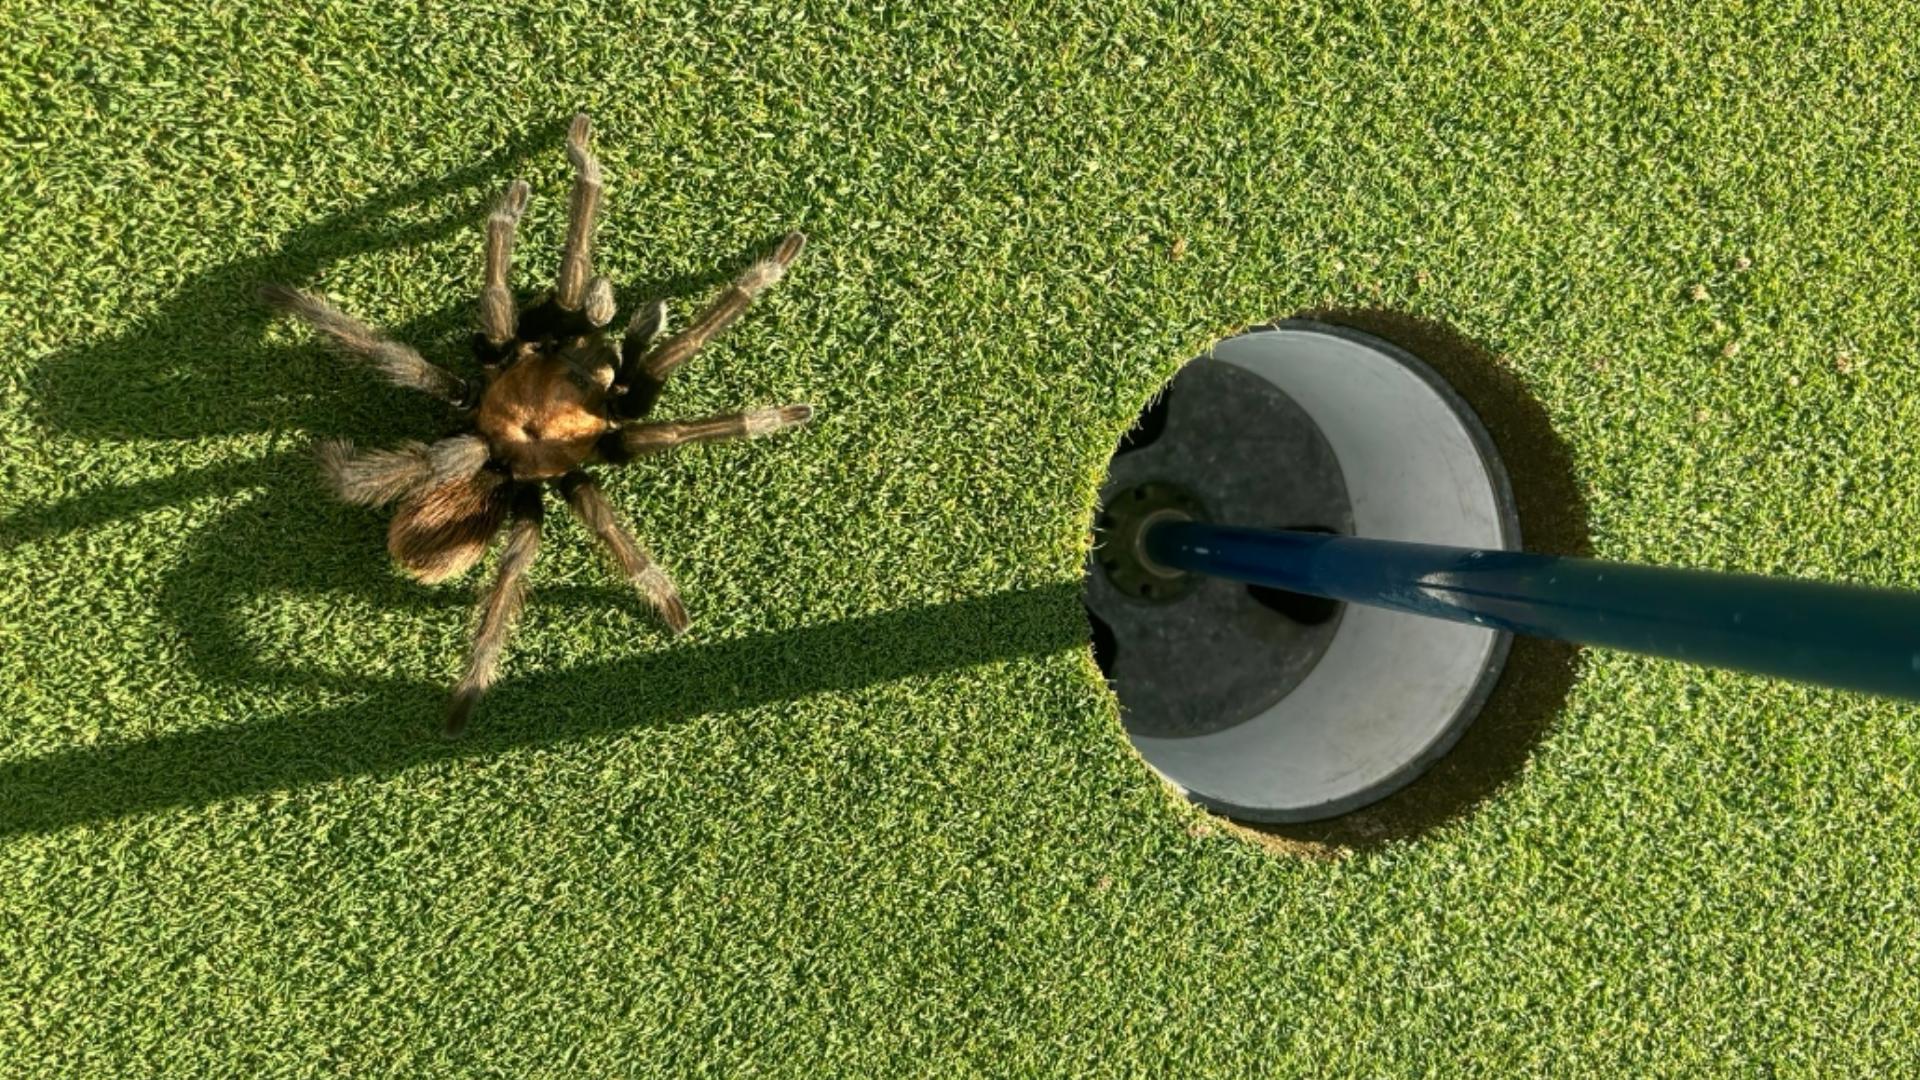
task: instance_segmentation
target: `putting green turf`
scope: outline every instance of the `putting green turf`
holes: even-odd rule
[[[943,2],[873,17],[825,4],[665,4],[633,10],[470,12],[279,5],[180,18],[166,5],[8,5],[0,13],[0,307],[8,330],[0,412],[0,1075],[1154,1074],[1890,1074],[1920,1046],[1919,719],[1912,707],[1612,654],[1586,654],[1491,797],[1445,821],[1315,859],[1250,843],[1177,802],[1130,755],[1086,650],[1075,588],[1093,490],[1122,427],[1179,362],[1233,328],[1314,307],[1372,308],[1442,323],[1494,354],[1557,436],[1597,555],[1918,587],[1919,86],[1911,5],[1382,5],[1374,9],[1122,3],[1027,8]],[[549,277],[563,224],[565,117],[589,110],[609,181],[597,258],[631,303],[665,293],[686,311],[789,226],[815,241],[788,281],[673,383],[662,416],[802,399],[822,406],[811,431],[606,474],[612,498],[675,573],[697,622],[671,644],[569,521],[554,514],[527,619],[469,740],[445,747],[430,732],[462,654],[471,583],[427,590],[386,565],[383,516],[323,499],[305,449],[319,435],[385,442],[447,431],[447,414],[339,362],[250,302],[263,280],[316,287],[441,358],[463,355],[485,202],[515,175],[534,182],[517,283]]]

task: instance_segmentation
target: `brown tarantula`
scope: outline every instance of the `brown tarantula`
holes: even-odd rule
[[[691,443],[763,436],[808,422],[811,406],[791,405],[689,421],[642,423],[671,372],[742,314],[756,295],[779,280],[804,245],[802,234],[789,233],[771,255],[753,264],[689,327],[654,345],[667,320],[664,301],[638,310],[617,341],[606,332],[616,310],[609,279],[590,274],[590,246],[601,186],[600,168],[589,148],[589,120],[579,114],[568,131],[567,152],[576,173],[564,249],[555,287],[517,311],[507,279],[515,231],[530,189],[516,180],[496,203],[486,223],[485,274],[474,346],[483,375],[477,385],[429,362],[412,348],[385,338],[317,296],[280,285],[261,289],[264,302],[304,319],[343,353],[367,361],[394,383],[444,399],[469,417],[474,431],[432,443],[407,442],[396,449],[359,451],[347,440],[320,444],[321,470],[333,491],[346,502],[371,506],[400,502],[388,534],[388,550],[403,569],[423,583],[438,583],[475,566],[508,517],[513,521],[496,576],[479,600],[470,658],[450,702],[443,730],[458,735],[497,672],[501,652],[523,601],[525,576],[539,546],[545,483],[556,483],[569,508],[606,547],[618,572],[637,588],[677,634],[689,621],[676,588],[638,540],[618,523],[604,494],[582,466],[597,460],[617,464]]]

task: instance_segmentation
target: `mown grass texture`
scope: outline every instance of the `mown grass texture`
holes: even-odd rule
[[[1121,429],[1178,364],[1234,328],[1311,308],[1372,308],[1442,322],[1499,356],[1565,440],[1598,556],[1920,587],[1916,474],[1916,23],[1907,4],[926,4],[894,9],[690,1],[633,7],[20,5],[0,10],[0,302],[9,330],[0,402],[0,1074],[1328,1074],[1897,1073],[1920,1041],[1911,944],[1920,928],[1913,707],[1612,654],[1590,654],[1522,771],[1469,814],[1339,859],[1299,860],[1245,841],[1172,799],[1129,752],[1086,652],[1076,584],[1098,475]],[[814,428],[784,441],[717,448],[610,475],[610,495],[681,582],[696,629],[670,643],[570,525],[552,529],[506,677],[463,744],[441,747],[431,727],[464,645],[467,592],[408,585],[383,560],[384,517],[324,500],[306,451],[317,436],[383,441],[440,434],[446,415],[340,363],[251,303],[262,280],[314,287],[438,357],[459,357],[478,277],[480,208],[515,175],[535,183],[517,262],[526,288],[552,273],[564,208],[563,123],[591,112],[609,187],[596,258],[630,304],[664,294],[685,311],[787,227],[810,233],[805,260],[730,336],[675,379],[663,416],[798,399],[821,406]]]

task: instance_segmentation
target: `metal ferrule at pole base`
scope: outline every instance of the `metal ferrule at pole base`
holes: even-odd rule
[[[1800,580],[1617,563],[1589,559],[1217,525],[1194,521],[1154,523],[1141,538],[1147,557],[1164,567],[1534,636],[1617,649],[1911,700],[1920,700],[1920,593]]]

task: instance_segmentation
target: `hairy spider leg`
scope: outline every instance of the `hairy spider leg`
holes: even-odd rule
[[[676,635],[687,631],[690,621],[677,589],[643,545],[617,522],[611,506],[598,486],[585,471],[574,470],[560,480],[562,492],[572,512],[605,546],[618,573],[641,592]]]
[[[600,308],[589,305],[589,319],[598,314],[605,315],[593,325],[604,326],[612,317],[612,288],[597,278],[590,284],[592,237],[602,186],[600,165],[590,149],[590,122],[583,112],[572,119],[565,148],[576,173],[570,197],[568,229],[554,293],[555,302],[565,312],[579,311],[590,295],[604,298]]]
[[[804,247],[805,237],[797,231],[788,234],[772,254],[752,264],[692,323],[643,355],[627,356],[622,377],[615,382],[627,391],[615,402],[615,413],[622,419],[635,419],[645,415],[655,403],[669,374],[740,317],[759,294],[779,281]]]
[[[257,293],[264,303],[306,321],[341,354],[367,362],[394,384],[426,393],[460,407],[471,406],[471,390],[466,381],[427,361],[413,348],[390,339],[331,305],[324,297],[283,285],[266,285]]]
[[[449,738],[462,733],[475,707],[497,676],[501,655],[525,601],[527,571],[538,553],[544,509],[540,486],[528,485],[516,489],[513,498],[513,524],[492,584],[481,595],[476,608],[473,641],[466,668],[453,693],[442,729]]]
[[[393,449],[358,450],[349,439],[326,439],[316,446],[323,478],[334,494],[346,503],[376,507],[402,499],[426,488],[472,476],[486,466],[490,454],[484,440],[470,434],[443,439],[431,445],[410,440]]]
[[[630,424],[604,437],[599,447],[602,457],[610,463],[623,463],[638,457],[658,453],[693,444],[759,438],[791,429],[809,422],[813,415],[812,405],[791,404],[737,413],[725,414],[695,420]]]
[[[502,354],[514,337],[516,321],[515,305],[509,282],[512,255],[518,223],[527,205],[530,189],[524,181],[514,180],[493,206],[486,223],[484,269],[484,282],[479,303],[479,319],[483,336],[492,354]]]

